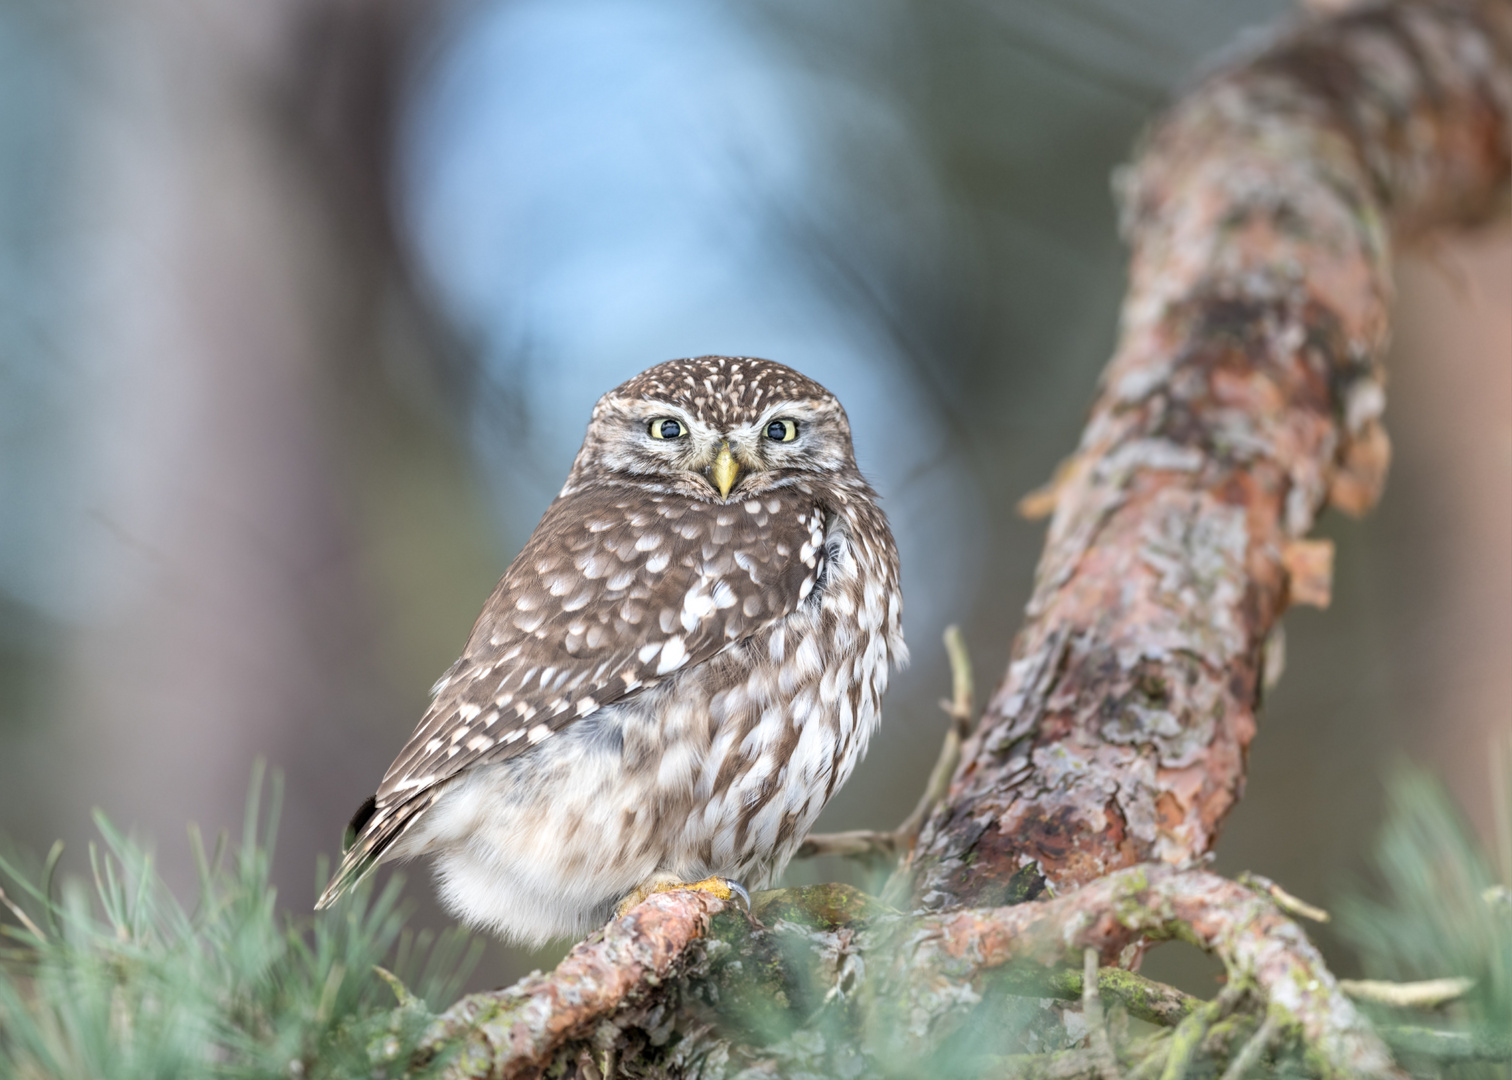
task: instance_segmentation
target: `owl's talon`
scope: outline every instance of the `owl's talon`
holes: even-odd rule
[[[616,909],[616,917],[622,917],[652,894],[682,890],[697,891],[707,893],[725,901],[736,899],[749,915],[751,902],[749,893],[740,883],[728,878],[711,877],[695,882],[685,882],[669,876],[656,878],[638,887],[622,900]]]
[[[732,879],[721,879],[723,883],[740,903],[746,915],[751,914],[751,898],[749,893],[743,885]]]

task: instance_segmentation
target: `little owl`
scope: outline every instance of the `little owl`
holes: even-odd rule
[[[876,496],[856,467],[847,415],[831,392],[788,367],[760,359],[710,356],[655,365],[599,399],[565,485],[486,603],[460,658],[436,685],[432,703],[409,741],[353,820],[351,846],[317,906],[328,906],[381,860],[433,854],[442,901],[465,922],[529,944],[590,930],[651,892],[686,884],[720,894],[766,885],[781,870],[864,751],[877,722],[891,664],[905,662],[896,547]]]

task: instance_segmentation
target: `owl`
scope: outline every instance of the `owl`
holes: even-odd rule
[[[780,363],[745,357],[707,356],[658,364],[600,398],[565,484],[488,600],[459,659],[435,686],[431,707],[354,820],[345,857],[317,906],[328,906],[380,861],[433,855],[441,900],[463,922],[523,944],[584,933],[650,892],[689,884],[728,896],[730,888],[763,886],[781,871],[830,798],[853,770],[877,725],[891,667],[905,662],[897,549],[875,493],[857,469],[847,414],[827,389]]]

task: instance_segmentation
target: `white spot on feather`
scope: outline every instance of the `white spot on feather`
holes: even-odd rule
[[[655,671],[659,675],[674,670],[686,662],[687,654],[683,638],[679,636],[673,636],[667,640],[661,649],[661,658]]]
[[[715,610],[715,601],[706,588],[707,582],[701,579],[689,590],[685,596],[680,617],[680,621],[684,629],[691,632],[703,619]]]

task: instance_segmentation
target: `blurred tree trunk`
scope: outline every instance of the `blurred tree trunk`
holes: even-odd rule
[[[418,656],[400,695],[379,651],[374,594],[359,542],[366,508],[351,496],[388,481],[371,475],[373,447],[392,442],[396,422],[439,441],[387,399],[378,364],[424,372],[443,367],[442,342],[413,300],[390,222],[386,179],[401,51],[427,14],[419,5],[318,0],[182,5],[124,0],[94,7],[87,50],[97,61],[87,132],[89,228],[82,257],[92,339],[83,343],[107,390],[86,406],[105,482],[98,518],[108,581],[74,651],[64,706],[68,743],[79,748],[78,794],[59,797],[60,806],[100,805],[153,834],[175,836],[189,817],[212,831],[239,821],[250,759],[263,754],[291,769],[290,812],[300,820],[331,822],[327,833],[298,829],[278,851],[289,901],[309,892],[310,868],[388,760],[374,730],[403,730],[422,704],[419,693],[450,658]],[[175,843],[165,851],[171,878],[182,885],[194,880],[187,854]],[[447,574],[444,549],[415,563]],[[446,540],[479,518],[475,512],[437,534]],[[445,473],[466,471],[441,453]]]
[[[1512,730],[1512,665],[1505,661],[1512,636],[1512,456],[1512,266],[1512,225],[1505,218],[1498,228],[1406,251],[1397,277],[1402,286],[1393,353],[1393,402],[1413,405],[1394,410],[1393,436],[1400,449],[1398,480],[1433,494],[1428,508],[1405,523],[1399,506],[1396,520],[1410,528],[1422,564],[1408,566],[1404,589],[1426,599],[1424,616],[1407,627],[1399,676],[1411,713],[1425,719],[1410,740],[1408,754],[1442,772],[1489,844],[1494,836],[1493,792],[1496,782],[1485,751]]]
[[[1278,619],[1290,603],[1328,603],[1332,548],[1306,536],[1325,502],[1360,514],[1379,496],[1390,454],[1382,420],[1391,292],[1390,239],[1478,223],[1505,209],[1512,149],[1512,7],[1499,0],[1399,3],[1314,21],[1191,91],[1155,129],[1121,185],[1132,264],[1120,342],[1076,453],[1032,506],[1055,510],[1023,632],[946,794],[903,859],[898,878],[911,916],[837,886],[763,894],[748,918],[699,893],[656,896],[578,947],[554,973],[460,1003],[437,1021],[432,1043],[459,1076],[855,1075],[957,1069],[972,1075],[1184,1075],[1195,1062],[1239,1075],[1267,1055],[1296,1052],[1320,1075],[1397,1076],[1389,1054],[1285,912],[1299,910],[1281,892],[1232,883],[1201,869],[1243,787],[1246,751],[1268,675],[1279,673]],[[1197,943],[1225,962],[1228,988],[1205,1003],[1110,968],[1135,964],[1145,942],[1174,936]],[[992,1042],[1007,995],[1083,1000],[1072,1049],[1046,1054],[1042,1025]],[[1175,1030],[1144,1041],[1122,1038],[1102,1021],[1102,998]],[[876,834],[874,847],[890,851],[898,834]]]

